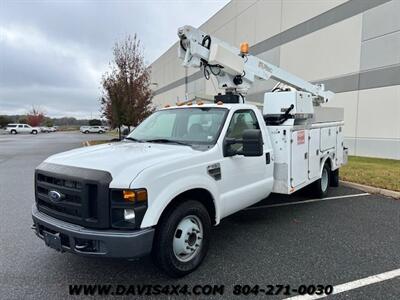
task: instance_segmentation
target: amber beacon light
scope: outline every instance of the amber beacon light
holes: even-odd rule
[[[248,42],[242,42],[240,45],[240,50],[241,54],[247,55],[249,52],[249,46]]]

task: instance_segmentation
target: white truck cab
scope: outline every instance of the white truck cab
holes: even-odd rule
[[[214,104],[190,101],[184,105],[170,106],[156,111],[131,132],[123,141],[73,150],[51,156],[38,166],[35,173],[35,204],[32,209],[35,232],[49,246],[59,251],[68,251],[76,254],[89,256],[131,258],[151,253],[157,265],[173,277],[184,276],[197,268],[207,253],[211,227],[219,224],[221,219],[258,202],[273,193],[290,194],[312,183],[317,196],[323,197],[330,186],[338,186],[338,168],[346,162],[347,151],[343,144],[343,110],[320,107],[319,102],[332,97],[333,93],[305,82],[311,91],[281,88],[265,93],[263,111],[253,104],[244,104],[243,93],[247,90],[241,85],[252,81],[251,69],[247,69],[246,75],[240,71],[240,66],[232,55],[213,54],[213,60],[205,59],[215,40],[190,27],[182,38],[181,47],[202,54],[202,68],[207,68],[229,87],[224,95],[216,95]],[[200,34],[203,40],[195,39],[204,49],[198,50],[186,41],[191,31],[196,38]],[[189,57],[186,51],[184,62],[192,63],[196,60]],[[239,56],[243,62],[254,62],[253,58]],[[293,76],[297,85],[303,84]],[[286,84],[292,80],[287,77]],[[238,89],[231,89],[236,84]]]

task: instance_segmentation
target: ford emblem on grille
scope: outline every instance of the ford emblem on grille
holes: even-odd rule
[[[50,190],[48,193],[48,195],[51,201],[53,202],[57,202],[61,200],[62,198],[62,194],[57,191],[53,190]]]

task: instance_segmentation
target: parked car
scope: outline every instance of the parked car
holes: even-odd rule
[[[43,132],[47,133],[51,132],[55,132],[56,130],[56,128],[55,127],[51,127],[43,126],[44,127],[40,127],[40,131]]]
[[[8,124],[5,130],[11,134],[25,133],[36,134],[40,132],[40,128],[36,127],[33,127],[27,124]]]
[[[81,132],[86,134],[89,133],[99,133],[101,134],[105,132],[107,130],[102,126],[81,126],[80,129]]]

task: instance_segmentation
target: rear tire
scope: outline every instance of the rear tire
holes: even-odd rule
[[[86,131],[83,132],[86,134],[88,134],[90,132],[86,130]]]
[[[338,187],[339,185],[339,169],[335,169],[337,170],[331,171],[330,176],[330,186],[334,187]]]
[[[314,182],[314,187],[315,195],[320,198],[326,197],[328,190],[328,189],[330,182],[330,169],[328,164],[326,163],[325,163],[322,170],[321,177],[321,178]]]
[[[192,272],[200,265],[208,250],[211,227],[211,222],[209,214],[204,205],[197,201],[192,200],[188,200],[169,210],[161,219],[157,227],[152,253],[155,264],[170,276],[176,278],[184,276]]]
[[[11,132],[9,133],[13,134],[17,134],[17,131],[15,130],[11,130]]]

